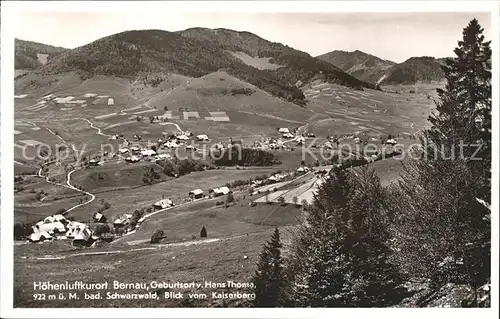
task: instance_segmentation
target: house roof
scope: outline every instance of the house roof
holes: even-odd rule
[[[66,220],[66,218],[61,214],[55,214],[57,215],[53,215],[53,218],[57,221]]]
[[[172,200],[168,199],[161,199],[163,200],[158,201],[154,204],[155,206],[166,207],[171,206],[173,204]]]
[[[191,194],[198,195],[203,194],[203,190],[199,189],[195,189],[190,192],[188,193]]]
[[[215,193],[220,193],[224,195],[228,194],[232,191],[226,186],[222,186],[224,187],[214,188],[212,191]]]
[[[89,228],[85,228],[79,231],[80,232],[75,233],[74,238],[76,240],[83,240],[87,241],[91,236],[92,234]]]
[[[77,229],[78,228],[82,229],[87,227],[87,225],[83,223],[72,221],[69,224],[68,222],[67,228],[71,231],[73,231]]]
[[[168,154],[164,153],[166,154],[159,154],[158,153],[157,158],[171,158],[171,156],[172,155]]]
[[[389,139],[385,142],[388,143],[397,144],[397,141],[394,139]]]
[[[144,156],[149,156],[156,155],[156,151],[152,150],[145,150],[141,151],[141,154]]]
[[[40,241],[42,238],[49,239],[53,237],[47,232],[43,231],[44,232],[40,232],[32,233],[30,236],[30,240],[35,241]]]

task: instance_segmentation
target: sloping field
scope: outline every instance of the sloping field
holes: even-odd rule
[[[24,188],[22,191],[15,194],[14,217],[15,222],[36,222],[48,216],[56,213],[58,209],[63,208],[67,209],[72,206],[78,203],[83,197],[81,194],[73,190],[46,182],[45,179],[34,177],[28,177],[19,185]],[[38,200],[35,198],[36,194],[41,191],[44,191],[43,200]]]
[[[435,107],[433,101],[426,95],[440,86],[422,85],[421,90],[413,89],[414,93],[400,89],[399,93],[384,92],[368,89],[362,91],[352,90],[341,86],[318,82],[304,88],[304,93],[309,99],[308,108],[316,112],[326,114],[333,119],[331,123],[323,122],[311,123],[311,127],[321,134],[344,134],[358,131],[367,133],[371,135],[390,134],[397,137],[405,132],[414,133],[428,126],[427,118],[431,111]]]
[[[180,206],[157,214],[147,218],[136,232],[117,241],[116,245],[124,241],[133,244],[149,240],[156,229],[163,229],[167,236],[166,243],[190,240],[194,236],[198,237],[201,229],[204,225],[211,237],[221,237],[242,235],[288,225],[296,225],[300,220],[302,211],[294,206],[286,206],[261,204],[253,207],[249,206],[249,196],[237,194],[235,204],[227,208],[214,205],[219,199],[215,199],[195,202]]]
[[[38,74],[30,72],[16,79],[14,87],[15,94],[31,94],[41,96],[51,93],[64,91],[78,86],[83,82],[79,76],[75,73],[55,74],[57,75],[49,74]]]
[[[283,101],[274,97],[250,84],[241,81],[231,76],[224,72],[215,72],[205,76],[191,80],[182,86],[179,86],[168,92],[163,92],[154,97],[150,100],[149,105],[162,110],[164,106],[168,106],[169,110],[177,110],[181,108],[184,110],[203,112],[214,111],[242,111],[252,113],[263,113],[297,121],[303,121],[313,115],[310,111],[294,104]],[[244,89],[247,89],[248,94],[242,93]]]
[[[113,178],[106,186],[105,191],[99,185],[102,181],[97,180],[95,183],[85,181],[82,175],[75,175],[75,184],[87,183],[86,190],[96,195],[98,200],[102,199],[110,203],[111,207],[105,213],[108,218],[125,213],[133,213],[134,210],[149,207],[157,201],[162,199],[162,197],[171,199],[176,204],[181,204],[189,197],[188,194],[191,190],[202,187],[206,194],[208,194],[208,190],[225,185],[228,182],[238,180],[247,180],[265,174],[270,174],[272,170],[264,168],[258,168],[246,170],[212,170],[193,173],[152,185],[139,184],[123,189],[124,185],[120,184],[121,178]],[[115,187],[118,191],[111,191],[113,179],[116,181]],[[75,209],[76,212],[81,210],[91,215],[84,207]],[[113,164],[107,174],[114,174]],[[200,185],[200,181],[203,181],[203,185]],[[101,167],[104,171],[106,166]]]
[[[263,58],[258,57],[254,57],[250,56],[244,52],[230,52],[233,56],[239,59],[244,63],[248,65],[256,68],[262,70],[275,70],[279,68],[284,66],[271,63],[270,61],[271,57],[261,57]]]
[[[84,300],[83,296],[78,300],[59,301],[53,304],[42,301],[34,301],[32,297],[34,293],[33,282],[39,280],[39,274],[43,273],[45,279],[54,282],[63,282],[69,278],[86,282],[100,282],[117,280],[123,282],[133,280],[148,283],[154,280],[161,282],[165,281],[176,282],[226,282],[230,280],[238,282],[249,282],[254,272],[262,246],[270,237],[270,231],[225,238],[218,240],[213,238],[208,227],[208,239],[204,241],[194,240],[193,244],[177,245],[148,245],[129,248],[118,247],[92,250],[93,255],[87,255],[63,242],[45,243],[38,245],[15,245],[14,276],[15,296],[14,307],[177,307],[181,302],[171,299],[149,300]],[[201,290],[187,289],[180,291],[187,294],[189,292],[205,293],[210,296],[206,301],[194,301],[194,306],[222,306],[222,301],[211,299],[211,291],[230,291],[222,289],[212,289],[203,287]],[[290,235],[286,228],[280,228],[286,252]],[[53,259],[37,260],[30,257],[34,255],[39,256],[53,256],[66,259]],[[106,254],[95,254],[102,250],[107,250]],[[137,289],[129,292],[143,292]],[[245,292],[244,288],[238,291]]]
[[[149,162],[140,162],[132,164],[124,164],[123,161],[119,163],[106,163],[105,165],[78,171],[72,175],[72,180],[91,192],[99,192],[121,188],[123,189],[141,186],[145,184],[142,180],[144,170],[151,168],[160,175],[161,180],[172,179],[162,173],[162,169],[159,165]]]

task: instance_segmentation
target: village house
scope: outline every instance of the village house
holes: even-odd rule
[[[209,195],[212,197],[217,197],[225,195],[232,193],[232,191],[226,186],[221,187],[212,189],[209,191]]]
[[[164,149],[165,148],[176,148],[180,146],[174,141],[169,141],[163,144]]]
[[[89,162],[89,166],[98,166],[99,161],[95,159],[91,159]]]
[[[143,150],[141,151],[141,155],[144,157],[148,157],[155,156],[157,154],[156,151],[149,149],[147,150]]]
[[[197,135],[196,138],[200,141],[208,141],[209,139],[207,135],[205,134],[199,134],[201,135]]]
[[[159,154],[155,156],[155,160],[171,159],[173,157],[170,154],[166,153],[162,154]]]
[[[82,229],[78,228],[76,229],[74,234],[74,238],[72,242],[72,245],[81,247],[90,246],[93,242],[92,233],[91,229],[87,227]]]
[[[163,199],[161,200],[156,202],[153,206],[155,209],[163,209],[174,206],[173,201],[169,199]]]
[[[106,217],[102,214],[97,212],[93,214],[93,220],[96,222],[106,222]]]
[[[139,154],[141,150],[140,148],[136,146],[132,146],[130,149],[130,152],[131,150],[132,154],[137,155]]]
[[[64,224],[62,222],[58,221],[53,221],[55,222],[43,223],[38,223],[34,226],[32,227],[35,234],[36,233],[48,232],[50,235],[61,233],[59,234],[63,234],[66,232],[66,228]]]
[[[67,228],[66,237],[69,238],[74,238],[75,234],[79,232],[82,229],[84,229],[88,227],[86,224],[78,222],[72,221],[68,223]]]
[[[46,240],[50,240],[54,238],[47,232],[43,231],[41,232],[32,233],[29,238],[29,241],[34,243],[39,242],[45,241]]]
[[[139,162],[140,160],[140,158],[136,156],[130,156],[132,157],[128,157],[125,159],[127,162],[134,163]]]
[[[388,139],[385,143],[385,144],[392,145],[396,145],[397,143],[397,141],[395,139],[391,138],[392,139]]]
[[[176,136],[176,139],[180,141],[185,141],[190,139],[189,137],[183,134]],[[208,140],[208,137],[207,138]]]
[[[191,191],[187,194],[193,199],[199,199],[204,197],[204,195],[203,190],[199,189],[195,189]]]
[[[114,223],[113,221],[113,226],[116,228],[121,228],[119,227],[127,226],[130,222],[131,217],[132,219],[132,214],[123,214],[123,215],[115,219]]]

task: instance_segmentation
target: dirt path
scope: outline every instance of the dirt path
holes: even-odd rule
[[[64,255],[47,255],[39,257],[33,257],[21,256],[22,259],[49,260],[59,260],[71,258],[73,257],[90,256],[108,255],[126,253],[139,251],[156,250],[164,248],[175,247],[186,247],[196,245],[204,244],[208,244],[221,241],[231,240],[247,236],[247,234],[239,235],[228,237],[206,239],[204,240],[196,240],[181,242],[177,242],[166,244],[160,244],[153,247],[148,247],[118,250],[105,251],[76,253]]]
[[[77,208],[88,204],[94,201],[96,197],[91,193],[81,190],[80,190],[71,184],[71,174],[75,172],[78,169],[75,169],[67,173],[67,184],[69,188],[74,190],[85,194],[91,197],[91,199],[86,202],[79,204],[76,205],[65,211],[68,212],[69,212]]]
[[[50,176],[44,176],[40,173],[42,173],[41,167],[37,174],[38,177],[45,178],[46,182],[55,185],[63,187],[82,193],[91,197],[88,201],[75,205],[65,211],[69,212],[79,207],[89,204],[95,200],[95,195],[86,191],[81,190],[71,184],[71,174],[79,169],[74,169],[67,173],[66,180],[66,184],[63,184],[50,181]],[[60,136],[47,127],[45,127],[49,132],[60,139],[63,143],[72,147],[73,151],[78,152],[74,144],[69,143]],[[102,133],[100,129],[94,126],[92,122],[88,120],[83,118],[78,119],[86,120],[91,126],[93,128],[98,130],[97,134],[105,136],[109,136]],[[56,160],[53,161],[46,164],[47,165],[54,164]],[[33,123],[29,123],[35,126],[37,126]]]
[[[83,120],[89,123],[91,128],[95,129],[97,130],[97,134],[103,136],[107,137],[111,137],[113,135],[110,135],[102,133],[102,129],[95,126],[94,125],[91,121],[85,118],[77,118]]]

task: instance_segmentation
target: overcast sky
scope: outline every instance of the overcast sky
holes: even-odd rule
[[[396,62],[401,62],[413,56],[425,56],[443,57],[453,55],[453,49],[461,37],[463,29],[472,18],[476,17],[484,28],[486,38],[490,40],[490,17],[488,13],[310,13],[230,13],[226,12],[216,13],[170,13],[163,11],[159,13],[93,12],[42,12],[17,14],[15,21],[16,26],[15,33],[17,38],[70,48],[81,46],[105,36],[127,30],[148,29],[158,29],[170,31],[177,31],[193,27],[224,28],[255,33],[264,39],[285,44],[315,56],[335,50],[353,51],[360,50]]]

